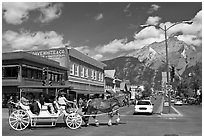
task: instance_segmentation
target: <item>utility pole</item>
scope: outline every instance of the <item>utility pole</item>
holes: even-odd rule
[[[144,28],[152,26],[159,28],[164,31],[165,35],[165,41],[166,55],[166,67],[167,79],[167,83],[166,90],[168,94],[169,111],[170,114],[171,104],[170,91],[169,87],[170,89],[169,74],[169,66],[168,55],[168,51],[167,36],[167,30],[168,30],[172,27],[178,24],[184,23],[187,24],[191,24],[194,22],[190,21],[181,21],[183,22],[178,22],[173,24],[169,27],[167,28],[165,24],[163,29],[161,26],[160,28],[160,26],[148,24],[144,25],[139,25],[143,28]]]

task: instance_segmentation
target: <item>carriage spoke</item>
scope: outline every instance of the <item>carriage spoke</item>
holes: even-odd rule
[[[23,123],[19,122],[20,130],[22,129],[22,124]]]
[[[29,116],[25,117],[22,117],[23,120],[29,120]]]
[[[29,123],[29,120],[22,120],[22,122],[27,123]]]
[[[73,122],[71,121],[67,123],[71,126],[73,125]]]
[[[73,127],[76,128],[77,127],[75,122],[74,124],[73,122]]]
[[[18,121],[17,119],[14,124],[13,122],[13,125],[15,125],[19,122]]]
[[[16,129],[18,129],[19,123],[17,121],[16,125]]]
[[[76,123],[77,125],[78,126],[82,123],[77,121]]]
[[[29,122],[29,121],[22,120],[21,124],[22,123],[25,127]]]
[[[10,121],[11,123],[16,122],[17,122],[17,119]]]
[[[15,117],[11,115],[10,118],[11,119],[15,119],[16,121],[16,117]]]

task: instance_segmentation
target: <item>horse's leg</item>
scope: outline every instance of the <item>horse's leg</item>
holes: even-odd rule
[[[89,115],[91,114],[91,110],[87,107],[85,111],[84,116],[82,118],[83,122],[84,120],[85,126],[89,126]],[[87,116],[86,117],[86,115],[87,115]]]
[[[93,117],[95,121],[95,125],[98,127],[99,126],[99,122],[96,118],[97,110],[95,113],[95,116],[91,116]]]
[[[116,111],[116,113],[118,117],[116,120],[116,125],[118,125],[120,121],[120,115],[119,111]]]
[[[89,116],[83,116],[82,118],[83,122],[84,120],[85,126],[89,126]]]
[[[109,121],[108,122],[108,126],[111,126],[112,125],[112,121],[113,113],[109,113],[108,115]]]

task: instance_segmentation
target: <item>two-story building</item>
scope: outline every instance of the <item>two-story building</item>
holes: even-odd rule
[[[18,86],[33,85],[41,85],[45,81],[46,84],[53,85],[61,85],[62,81],[66,81],[67,72],[67,68],[61,66],[58,62],[41,57],[21,51],[22,52],[13,52],[3,53],[2,56],[2,98],[3,103],[6,103],[8,98],[12,95],[15,96],[17,95],[19,91]],[[43,77],[43,72],[46,68],[46,81]]]
[[[45,50],[27,51],[28,52],[32,54],[47,58],[53,60],[54,60],[60,63],[60,65],[68,69],[68,77],[66,83],[65,81],[65,85],[68,85],[73,86],[73,90],[69,92],[70,99],[75,99],[81,97],[87,96],[88,97],[93,94],[104,94],[104,68],[106,65],[101,62],[94,59],[80,52],[75,49],[67,47],[63,47],[61,48],[49,49]]]

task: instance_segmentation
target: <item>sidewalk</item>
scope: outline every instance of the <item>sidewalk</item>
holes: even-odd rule
[[[4,119],[9,118],[8,109],[9,108],[2,108],[2,119]]]

